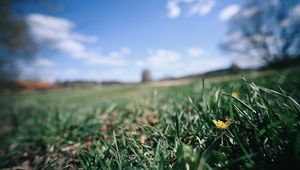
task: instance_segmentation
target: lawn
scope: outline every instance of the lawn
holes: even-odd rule
[[[253,75],[238,76],[240,75],[203,79],[192,79],[181,83],[177,83],[162,86],[158,83],[142,85],[131,85],[78,90],[31,95],[0,96],[0,114],[1,118],[0,131],[0,168],[67,169],[209,169],[277,169],[286,168],[293,165],[300,167],[300,108],[299,104],[300,96],[300,69],[290,69],[278,71],[267,71]],[[221,120],[225,125],[216,126],[213,120]]]

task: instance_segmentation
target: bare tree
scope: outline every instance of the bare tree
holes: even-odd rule
[[[0,75],[1,81],[11,80],[12,79],[16,79],[18,74],[18,61],[22,60],[26,60],[30,58],[36,52],[36,47],[34,42],[29,34],[27,26],[24,18],[17,13],[15,6],[16,5],[23,2],[13,0],[1,0],[0,3]]]
[[[254,59],[259,59],[265,64],[270,64],[281,63],[294,58],[299,57],[300,51],[300,22],[299,15],[300,3],[297,4],[297,0],[248,0],[236,15],[229,21],[230,27],[228,32],[224,40],[220,46],[227,51],[228,51]]]

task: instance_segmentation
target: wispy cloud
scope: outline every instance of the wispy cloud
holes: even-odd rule
[[[155,78],[161,78],[165,76],[181,76],[191,74],[199,73],[209,71],[215,69],[224,68],[228,67],[231,62],[232,62],[231,58],[226,58],[212,57],[205,51],[201,48],[197,47],[190,47],[181,52],[175,50],[160,48],[162,49],[154,49],[148,50],[148,55],[145,60],[136,60],[134,63],[135,67],[142,69],[147,68],[151,70]],[[203,56],[203,57],[195,57],[197,56]],[[206,54],[205,56],[202,54]]]
[[[203,16],[209,14],[211,10],[212,10],[216,3],[216,1],[214,0],[202,0],[197,2],[190,8],[189,13],[191,15],[199,15]]]
[[[242,17],[247,17],[245,18],[250,17],[251,17],[258,13],[260,9],[259,8],[258,6],[252,6],[247,8],[246,8],[240,11],[239,15]]]
[[[240,11],[240,6],[235,4],[234,5],[230,5],[224,8],[219,14],[219,19],[223,21],[225,21],[229,20]]]
[[[241,38],[242,37],[242,33],[239,31],[233,31],[235,32],[231,32],[227,34],[226,35],[224,39],[225,42],[229,42],[237,40]]]
[[[55,70],[56,69],[56,65],[52,60],[43,58],[36,58],[36,59],[30,62],[22,62],[18,63],[18,66],[21,71],[20,72],[20,79],[29,80],[38,80],[42,79],[42,80],[51,82],[55,81],[56,76],[57,74]]]
[[[86,62],[89,64],[100,65],[117,66],[121,66],[126,64],[126,60],[125,60],[124,56],[128,55],[130,51],[129,48],[123,48],[117,51],[113,51],[108,54],[100,56],[98,53],[92,53],[94,52],[88,53],[86,55]]]
[[[291,23],[290,19],[286,18],[287,19],[283,19],[280,23],[280,26],[283,28],[288,28],[290,25],[290,21]]]
[[[139,72],[137,72],[133,73],[132,70],[130,70],[123,68],[115,68],[107,70],[88,69],[83,72],[79,69],[75,68],[66,68],[68,69],[63,69],[55,72],[56,75],[51,78],[55,82],[55,78],[59,80],[70,80],[68,81],[76,80],[97,81],[107,81],[114,80],[127,82],[130,81],[138,81],[140,77]]]
[[[274,6],[277,6],[278,5],[280,0],[269,0],[269,3]]]
[[[54,62],[48,59],[40,58],[39,58],[33,61],[33,63],[34,65],[42,67],[51,67],[55,65]]]
[[[181,10],[179,6],[177,1],[169,1],[167,2],[168,16],[170,18],[176,18],[181,14]]]
[[[148,55],[145,60],[137,60],[133,62],[136,66],[141,67],[145,67],[157,69],[165,69],[163,70],[176,68],[184,65],[196,59],[195,57],[201,56],[206,53],[205,52],[202,48],[196,47],[190,47],[186,49],[186,53],[183,53],[176,51],[164,48],[153,50],[154,49],[148,50]]]
[[[150,51],[149,55],[143,63],[141,60],[139,60],[135,63],[140,66],[149,67],[159,68],[159,69],[163,68],[167,68],[172,67],[177,64],[177,60],[178,62],[181,58],[183,56],[179,53],[171,50],[165,49],[160,49],[156,50]]]
[[[64,18],[54,17],[52,16],[35,13],[27,16],[27,20],[31,29],[31,30],[35,37],[38,41],[49,41],[70,40],[70,39],[78,41],[87,42],[93,42],[97,41],[97,37],[95,36],[89,36],[78,33],[73,31],[74,27],[74,25],[71,21]]]
[[[255,15],[259,12],[260,8],[257,6],[253,6],[246,8],[242,8],[238,5],[237,4],[233,4],[226,7],[219,13],[219,19],[222,21],[227,21],[233,18],[234,17],[236,17],[240,19],[247,18],[251,17]]]
[[[289,16],[286,18],[282,20],[281,19],[280,26],[283,28],[288,28],[295,23],[298,23],[300,20],[300,3],[296,4],[293,8],[291,8],[289,12]]]
[[[300,3],[298,3],[292,10],[291,15],[296,18],[297,16],[299,19],[300,15]]]
[[[194,47],[191,47],[187,49],[188,54],[191,56],[195,57],[203,55],[205,53],[203,49]]]
[[[210,13],[213,8],[216,4],[216,1],[214,0],[168,0],[167,4],[168,16],[168,17],[173,19],[179,17],[182,13],[182,7],[183,5],[187,5],[188,6],[187,11],[188,16],[198,15],[203,16],[204,16]]]
[[[62,52],[66,54],[71,58],[83,60],[85,63],[90,64],[104,65],[113,66],[118,66],[126,64],[124,57],[130,53],[130,48],[123,48],[118,51],[109,52],[108,54],[102,54],[98,51],[94,49],[89,47],[87,43],[92,43],[96,42],[98,38],[95,36],[90,36],[78,33],[79,32],[74,31],[75,24],[68,19],[35,13],[27,16],[27,21],[30,27],[31,31],[33,35],[37,41],[46,42],[50,42],[50,49],[55,50]]]
[[[209,71],[224,68],[229,67],[232,61],[231,58],[223,57],[218,57],[220,58],[214,57],[208,57],[210,58],[200,59],[196,60],[191,63],[189,67],[189,68],[191,71],[192,72],[197,73]]]
[[[69,55],[70,57],[78,59],[83,58],[83,59],[85,58],[87,54],[87,50],[85,45],[77,41],[70,39],[71,40],[58,41],[54,43],[51,45],[51,49],[52,49],[56,50],[61,51]]]

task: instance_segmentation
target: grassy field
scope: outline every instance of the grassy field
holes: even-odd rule
[[[287,168],[294,165],[299,167],[300,159],[300,107],[298,103],[300,99],[300,69],[279,71],[270,71],[249,76],[244,79],[239,76],[232,76],[203,80],[191,80],[183,83],[163,85],[157,84],[120,86],[62,92],[55,92],[44,94],[6,96],[0,97],[0,114],[1,118],[0,135],[1,139],[0,148],[0,168],[41,169],[185,169],[275,169]],[[216,125],[212,120],[222,120],[224,125],[220,124]]]

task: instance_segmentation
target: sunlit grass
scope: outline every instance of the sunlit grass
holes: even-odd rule
[[[300,153],[300,126],[299,121],[300,107],[298,103],[300,95],[298,70],[290,70],[279,73],[270,73],[256,78],[227,80],[210,83],[200,80],[193,81],[189,84],[171,87],[137,86],[120,87],[97,90],[85,90],[72,92],[25,96],[14,96],[6,98],[1,98],[1,103],[5,103],[1,109],[1,154],[0,167],[29,166],[36,169],[49,168],[61,169],[66,168],[105,169],[218,169],[226,168],[235,169],[268,169],[284,167],[288,165],[299,165]],[[219,128],[212,120],[218,120],[231,123],[225,128]]]

